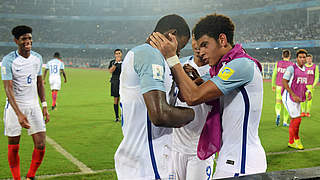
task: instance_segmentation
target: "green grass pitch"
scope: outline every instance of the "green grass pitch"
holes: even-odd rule
[[[109,73],[105,70],[66,69],[68,80],[66,84],[62,83],[62,89],[58,94],[58,103],[56,112],[49,110],[51,120],[47,125],[47,135],[55,141],[76,158],[94,171],[99,173],[83,175],[70,175],[62,177],[53,177],[49,179],[91,179],[116,179],[113,156],[122,138],[121,127],[121,123],[114,123],[113,106],[113,99],[110,95]],[[288,127],[275,127],[275,118],[274,107],[275,95],[271,90],[271,86],[270,82],[264,82],[264,99],[263,110],[260,124],[259,135],[262,143],[267,153],[293,151],[287,147],[288,137]],[[275,171],[320,166],[320,150],[289,153],[287,154],[267,155],[268,171]],[[320,144],[319,132],[320,126],[320,109],[319,96],[320,90],[318,86],[315,92],[311,114],[311,118],[303,118],[300,130],[300,134],[303,144],[306,149],[319,148]],[[79,173],[80,169],[47,143],[46,150],[46,154],[43,162],[36,175],[53,175],[67,173]],[[3,134],[3,111],[5,103],[5,93],[3,89],[3,83],[0,83],[0,170],[0,179],[10,178],[11,176],[7,160],[7,138]],[[24,130],[21,138],[20,149],[21,176],[25,176],[30,165],[33,146],[32,139]],[[46,88],[46,98],[50,108],[51,103],[51,93],[47,79]]]

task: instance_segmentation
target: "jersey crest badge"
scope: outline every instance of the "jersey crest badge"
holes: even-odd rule
[[[154,79],[163,80],[163,75],[164,73],[163,66],[156,64],[152,64],[153,78]]]
[[[234,70],[228,67],[224,67],[222,70],[221,69],[218,75],[218,77],[219,77],[223,80],[227,80],[231,77],[234,72]]]

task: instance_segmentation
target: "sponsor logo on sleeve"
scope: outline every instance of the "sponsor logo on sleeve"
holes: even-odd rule
[[[219,77],[223,80],[227,80],[231,77],[234,72],[234,70],[229,67],[223,67],[225,68],[221,69],[218,75],[218,77]]]
[[[164,72],[163,66],[156,64],[152,64],[153,78],[154,79],[163,80]]]

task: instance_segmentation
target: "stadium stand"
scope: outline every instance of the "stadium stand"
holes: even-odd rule
[[[199,18],[208,13],[217,12],[230,14],[236,25],[236,31],[235,38],[237,43],[243,43],[245,48],[255,57],[264,62],[273,62],[277,60],[278,48],[294,48],[296,43],[302,48],[301,40],[309,40],[304,44],[312,44],[305,47],[312,49],[319,47],[320,42],[315,40],[320,40],[320,2],[312,0],[307,1],[299,0],[253,0],[249,1],[245,0],[234,1],[230,0],[218,0],[214,3],[209,3],[205,0],[185,0],[182,4],[180,0],[170,0],[171,7],[159,6],[159,1],[151,2],[147,0],[137,0],[134,5],[130,0],[123,1],[109,0],[102,1],[84,0],[19,0],[1,1],[0,8],[0,17],[1,21],[0,28],[0,46],[5,47],[0,49],[0,57],[7,53],[7,49],[15,49],[10,31],[15,25],[28,23],[34,30],[34,46],[46,59],[52,55],[52,49],[61,48],[62,54],[68,59],[76,59],[69,62],[74,65],[89,64],[94,66],[112,57],[112,49],[122,48],[125,52],[133,46],[144,42],[149,33],[153,30],[156,20],[165,13],[180,13],[187,18],[189,25],[193,26]],[[192,52],[190,45],[181,53],[185,56]],[[318,51],[314,50],[314,58],[317,63],[320,56]],[[282,46],[277,46],[278,42],[289,42]],[[264,43],[261,47],[256,43]]]

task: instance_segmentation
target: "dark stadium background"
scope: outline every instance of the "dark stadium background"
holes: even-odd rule
[[[250,54],[263,62],[274,62],[280,59],[282,48],[289,48],[293,52],[298,48],[305,48],[314,55],[314,60],[318,63],[320,40],[320,0],[211,0],[92,0],[0,0],[0,58],[16,48],[10,31],[15,25],[26,24],[32,26],[34,30],[33,34],[34,40],[33,49],[43,55],[45,62],[49,60],[55,51],[61,52],[66,65],[78,67],[104,67],[113,56],[113,49],[120,48],[126,52],[134,46],[143,43],[154,27],[157,20],[163,15],[176,13],[185,17],[191,28],[201,17],[214,12],[221,13],[231,16],[236,25],[236,33],[235,38],[237,43],[242,43]],[[190,44],[182,51],[182,55],[188,55],[192,53]]]

